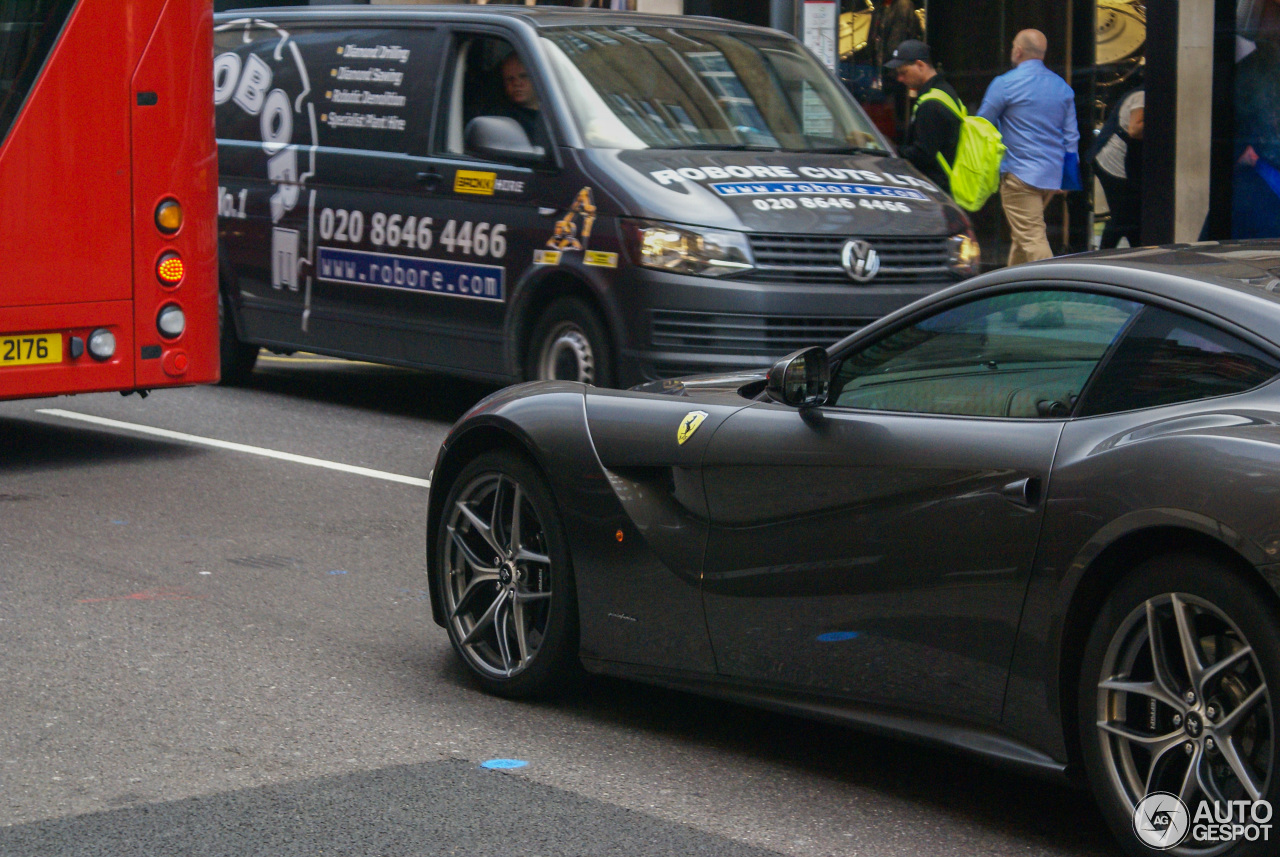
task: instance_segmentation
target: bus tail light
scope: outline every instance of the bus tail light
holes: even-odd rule
[[[168,304],[159,311],[157,318],[157,328],[162,336],[168,339],[176,339],[185,331],[185,315],[182,309],[174,304]]]
[[[95,329],[90,335],[87,344],[88,350],[92,357],[100,361],[108,360],[114,355],[116,347],[116,338],[110,330],[103,328]]]
[[[185,266],[178,253],[171,251],[163,253],[157,263],[157,276],[162,285],[169,286],[177,286],[183,279],[185,272]]]
[[[183,220],[183,212],[181,206],[176,200],[170,198],[162,201],[157,207],[155,214],[155,223],[158,230],[165,235],[175,235],[181,227]]]

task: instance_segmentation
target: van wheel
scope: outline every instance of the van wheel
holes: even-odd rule
[[[237,338],[234,322],[226,305],[226,301],[220,288],[218,296],[220,339],[220,385],[241,385],[247,381],[256,363],[259,351],[258,346],[243,343]]]
[[[577,297],[559,297],[549,305],[534,326],[526,359],[526,377],[531,380],[572,380],[603,387],[611,387],[614,383],[614,369],[604,325],[597,313]]]
[[[1255,857],[1274,853],[1275,844],[1242,837],[1236,842],[1208,841],[1196,833],[1203,828],[1204,813],[1226,813],[1228,802],[1280,802],[1280,764],[1277,732],[1280,722],[1280,619],[1266,598],[1231,568],[1199,554],[1183,553],[1156,557],[1144,563],[1116,587],[1099,612],[1085,651],[1079,688],[1079,732],[1088,779],[1103,814],[1130,855],[1149,855],[1164,851],[1186,857]]]

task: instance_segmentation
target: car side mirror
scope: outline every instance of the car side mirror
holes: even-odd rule
[[[533,163],[543,160],[546,151],[541,147],[533,146],[523,128],[516,120],[507,116],[476,116],[467,124],[464,134],[465,151],[493,159]]]
[[[769,398],[776,402],[803,409],[821,406],[827,402],[830,379],[829,357],[825,348],[815,346],[797,351],[778,361],[767,373],[766,392]]]

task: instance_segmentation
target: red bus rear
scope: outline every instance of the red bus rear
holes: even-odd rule
[[[0,399],[118,390],[128,391],[217,381],[218,374],[216,219],[217,173],[212,94],[212,4],[185,0],[31,0],[0,4]]]

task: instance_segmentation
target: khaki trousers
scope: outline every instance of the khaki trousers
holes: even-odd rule
[[[1053,254],[1048,241],[1044,216],[1045,207],[1057,192],[1030,186],[1011,173],[1003,173],[1000,182],[1000,194],[1006,219],[1010,227],[1012,240],[1007,265],[1013,265],[1029,261],[1051,258]]]

